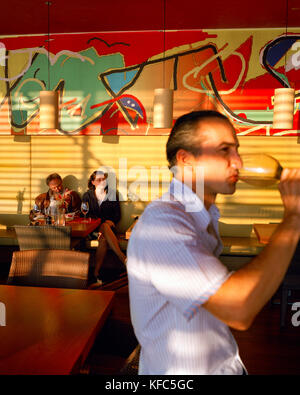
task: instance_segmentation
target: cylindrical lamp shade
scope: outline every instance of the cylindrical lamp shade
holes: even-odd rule
[[[40,91],[40,129],[58,129],[59,125],[59,91]]]
[[[165,88],[159,88],[154,90],[154,96],[153,119],[153,124],[154,128],[171,128],[173,120],[173,90]]]
[[[275,90],[274,102],[273,119],[273,128],[278,129],[292,129],[293,127],[294,108],[295,90],[291,88],[279,88]]]

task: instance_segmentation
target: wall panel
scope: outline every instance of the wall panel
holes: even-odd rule
[[[59,172],[68,186],[82,193],[86,190],[88,177],[95,170],[100,167],[108,168],[116,178],[116,185],[121,190],[124,201],[122,205],[128,215],[126,222],[130,221],[131,215],[140,213],[148,202],[166,191],[169,173],[166,169],[165,148],[167,136],[136,136],[132,137],[120,136],[71,136],[65,137],[43,136],[39,137],[33,136],[27,141],[21,141],[11,136],[1,136],[0,141],[0,221],[6,214],[27,215],[36,195],[46,190],[45,178],[52,172]],[[279,221],[282,215],[282,208],[280,196],[276,186],[271,186],[267,188],[257,188],[239,181],[236,193],[231,196],[219,195],[217,200],[222,216],[221,220],[230,223],[243,223]],[[283,167],[300,167],[300,147],[296,137],[259,137],[240,137],[240,153],[263,152],[272,155],[279,159]],[[159,184],[155,183],[151,195],[151,174],[159,180]],[[126,168],[120,171],[119,166],[126,161]],[[127,192],[124,183],[124,174],[127,178]]]

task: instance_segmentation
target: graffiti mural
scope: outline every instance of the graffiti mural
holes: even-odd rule
[[[300,133],[299,117],[300,29],[284,35],[279,29],[251,31],[171,31],[165,33],[165,47],[163,48],[163,31],[51,35],[48,53],[46,36],[0,37],[0,134],[34,135],[156,135],[169,133],[168,129],[154,129],[152,123],[153,92],[155,88],[168,87],[174,89],[174,120],[185,112],[202,109],[214,108],[228,115],[234,124],[239,135],[296,135]],[[272,130],[274,88],[291,87],[296,90],[296,104],[293,130]],[[60,100],[60,124],[58,130],[40,130],[39,125],[39,94],[40,90],[58,90]]]

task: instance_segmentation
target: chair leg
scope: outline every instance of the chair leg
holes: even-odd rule
[[[288,295],[289,291],[287,288],[283,288],[281,294],[281,298],[280,315],[280,326],[282,329],[285,325],[286,317],[287,306],[288,300]]]

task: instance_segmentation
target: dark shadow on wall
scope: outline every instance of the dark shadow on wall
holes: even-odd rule
[[[25,200],[24,196],[26,189],[27,188],[23,188],[23,191],[19,190],[16,196],[17,202],[17,214],[22,214],[23,204],[24,200]]]
[[[64,187],[68,188],[69,189],[77,192],[78,194],[79,192],[79,180],[73,175],[67,175],[67,176],[63,178],[63,183]]]

